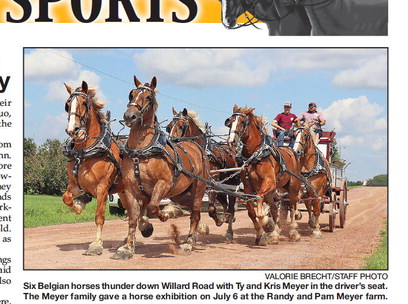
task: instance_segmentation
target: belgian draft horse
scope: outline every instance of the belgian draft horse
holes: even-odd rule
[[[289,148],[283,147],[276,147],[265,144],[265,135],[264,124],[261,117],[256,116],[253,112],[254,108],[241,108],[235,105],[232,116],[226,120],[225,124],[229,127],[230,131],[228,141],[230,145],[236,147],[240,141],[243,145],[242,150],[242,154],[248,164],[241,174],[241,180],[244,185],[244,192],[250,194],[255,194],[261,197],[257,201],[257,208],[255,212],[254,201],[248,201],[247,206],[248,214],[252,221],[256,230],[256,244],[265,245],[269,242],[269,232],[273,232],[271,242],[278,243],[280,229],[278,226],[278,207],[274,201],[275,193],[277,189],[284,188],[289,194],[291,223],[290,224],[289,238],[292,240],[297,240],[301,237],[297,230],[297,225],[295,217],[301,184],[299,177],[300,173],[297,160],[294,154]],[[264,200],[272,209],[272,214],[275,226],[273,230],[271,224],[268,216],[269,210],[268,206],[263,204]]]
[[[184,109],[178,113],[173,109],[173,119],[168,125],[166,129],[170,136],[176,140],[193,140],[203,146],[206,151],[209,158],[210,166],[210,170],[213,170],[238,167],[235,158],[237,153],[229,145],[217,143],[207,136],[205,128],[199,120],[197,114],[193,111]],[[213,218],[217,226],[221,226],[225,222],[229,223],[225,236],[226,240],[229,241],[233,239],[233,235],[232,224],[235,219],[235,207],[236,197],[221,193],[209,192],[209,206],[208,208],[209,216]],[[217,180],[227,180],[229,185],[239,185],[240,182],[239,175],[232,176],[232,172],[223,172],[211,176]],[[216,199],[221,204],[227,217],[220,217],[217,212],[215,205]]]
[[[305,204],[307,208],[309,216],[309,226],[314,229],[312,234],[317,238],[321,238],[322,236],[319,223],[319,217],[321,213],[321,201],[323,196],[326,195],[330,196],[331,182],[331,176],[329,164],[326,158],[321,153],[314,143],[312,137],[310,128],[313,124],[312,122],[297,130],[296,140],[293,148],[299,159],[301,174],[307,178],[309,184],[313,187],[314,191],[306,186],[308,198],[314,198],[311,200],[305,200]]]
[[[221,0],[222,4],[222,21],[225,27],[230,29],[242,26],[237,24],[237,18],[245,12],[249,12],[256,19],[263,22],[267,25],[269,31],[269,35],[344,35],[348,36],[355,35],[387,35],[388,31],[388,0]],[[250,19],[245,25],[253,24],[254,22]]]
[[[96,197],[97,203],[95,222],[97,227],[96,238],[89,246],[86,255],[101,255],[103,248],[102,233],[105,217],[106,200],[109,193],[118,193],[124,208],[128,208],[128,201],[132,199],[124,189],[124,185],[120,175],[120,162],[119,149],[116,142],[112,138],[106,117],[101,110],[105,105],[96,98],[96,90],[89,87],[84,80],[81,87],[74,89],[65,84],[69,97],[65,105],[65,109],[68,114],[68,122],[66,131],[72,139],[65,144],[64,153],[69,159],[68,164],[68,183],[66,191],[62,196],[63,202],[77,214],[81,213],[86,204],[90,201],[92,197]]]
[[[142,211],[146,209],[153,215],[157,217],[164,222],[172,215],[159,209],[160,201],[164,198],[168,198],[182,206],[186,206],[191,210],[190,229],[187,237],[182,246],[183,250],[191,251],[195,244],[196,230],[199,223],[203,196],[207,185],[198,179],[186,174],[186,170],[201,179],[208,179],[208,160],[202,147],[194,142],[182,142],[177,144],[164,140],[156,116],[158,105],[155,90],[158,81],[154,76],[150,83],[142,84],[135,76],[134,81],[136,88],[129,93],[129,101],[123,117],[126,125],[131,129],[125,148],[122,169],[126,187],[136,197],[143,202]],[[129,230],[126,244],[118,249],[115,258],[124,259],[131,257],[135,249],[135,230],[137,225],[139,213],[137,204],[128,208],[129,220]]]

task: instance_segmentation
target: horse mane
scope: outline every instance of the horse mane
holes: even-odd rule
[[[246,115],[249,116],[250,119],[254,121],[258,129],[262,130],[267,128],[263,128],[267,125],[267,122],[262,115],[260,116],[255,115],[253,112],[255,109],[256,108],[240,107],[239,106],[235,112],[241,113]]]
[[[200,121],[199,116],[197,112],[193,110],[188,110],[187,112],[187,116],[189,116],[197,126],[203,133],[205,133],[205,129],[204,124]]]
[[[107,122],[106,117],[106,116],[102,111],[106,103],[98,100],[98,98],[96,95],[96,88],[88,88],[88,94],[90,102],[97,115],[100,119],[103,122]]]

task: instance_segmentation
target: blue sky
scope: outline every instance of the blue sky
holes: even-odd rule
[[[172,117],[172,106],[178,111],[185,107],[199,113],[202,122],[208,122],[216,133],[223,134],[227,131],[222,124],[231,113],[233,105],[254,107],[257,115],[263,114],[270,122],[281,111],[283,102],[288,100],[293,103],[292,112],[298,115],[305,111],[309,102],[314,100],[327,119],[326,130],[336,129],[338,143],[344,159],[351,163],[346,172],[349,180],[362,180],[387,172],[387,49],[275,49],[271,48],[249,49],[205,49],[201,48],[189,49],[127,49],[25,49],[25,137],[30,137],[40,144],[48,138],[65,139],[66,116],[64,105],[68,95],[62,82],[77,88],[84,79],[90,86],[98,88],[97,93],[99,99],[106,102],[105,108],[110,110],[113,118],[121,119],[126,108],[128,93],[133,87],[133,74],[143,82],[149,82],[154,75],[158,79],[159,122]],[[117,121],[111,125],[117,132],[121,127]]]

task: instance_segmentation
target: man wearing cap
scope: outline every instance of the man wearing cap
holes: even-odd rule
[[[316,103],[312,102],[310,102],[308,107],[308,111],[303,113],[296,119],[296,123],[299,128],[301,123],[299,122],[304,121],[305,124],[313,124],[310,128],[314,143],[317,145],[322,134],[322,131],[321,126],[325,125],[326,121],[322,113],[318,112],[317,113],[317,108]]]
[[[290,112],[292,107],[292,103],[288,101],[283,104],[284,108],[284,111],[276,116],[274,120],[272,121],[271,125],[277,129],[278,146],[284,146],[284,140],[285,136],[290,137],[289,147],[293,148],[294,143],[294,139],[293,134],[294,123],[297,117],[296,115]]]

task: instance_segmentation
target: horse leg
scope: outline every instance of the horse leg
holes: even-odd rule
[[[233,237],[233,233],[232,224],[235,220],[235,215],[236,201],[236,197],[232,196],[228,196],[228,211],[227,209],[228,214],[226,220],[226,221],[228,224],[227,230],[225,234],[225,238],[227,242],[228,242],[232,241]]]
[[[120,260],[125,260],[131,258],[135,252],[136,241],[135,232],[137,225],[137,221],[139,214],[139,207],[138,202],[134,196],[128,191],[123,191],[118,194],[121,200],[122,204],[126,209],[128,214],[128,234],[125,240],[125,244],[117,249],[116,253],[110,258]]]
[[[296,221],[297,208],[297,204],[299,200],[299,193],[298,188],[293,185],[290,186],[293,186],[289,188],[289,192],[290,210],[290,218],[291,218],[289,234],[289,239],[293,241],[297,241],[300,239],[300,235],[298,231],[297,232],[298,225]],[[295,191],[291,190],[293,189],[297,190]]]
[[[139,215],[138,222],[139,226],[138,226],[140,233],[141,231],[142,236],[146,238],[151,236],[153,233],[154,229],[152,224],[151,224],[147,215],[147,206],[149,202],[148,200],[142,200],[142,206]]]
[[[274,222],[274,228],[270,236],[269,243],[274,244],[278,244],[281,231],[281,226],[282,222],[281,221],[281,216],[280,209],[281,205],[280,202],[275,199],[275,195],[271,194],[266,197],[267,202],[270,207],[270,212],[272,219],[273,224]],[[286,217],[285,220],[286,222]]]
[[[81,193],[81,191],[76,182],[75,183],[70,181],[68,183],[66,192],[63,194],[62,199],[65,205],[66,205],[76,214],[81,214],[82,211],[85,205],[77,202],[77,198]]]
[[[159,180],[156,184],[153,189],[151,197],[147,207],[151,214],[157,217],[163,222],[167,221],[170,217],[170,213],[160,211],[159,206],[161,199],[165,197],[166,193],[170,190],[171,186],[170,184],[163,180]]]
[[[246,203],[248,214],[254,225],[254,227],[256,231],[256,237],[255,244],[258,245],[266,245],[267,241],[265,237],[265,233],[261,224],[258,222],[254,206],[253,201],[249,201]],[[262,238],[262,242],[261,240]]]
[[[214,192],[210,192],[208,196],[209,197],[209,201],[208,212],[209,216],[213,219],[217,226],[221,226],[223,223],[223,222],[218,216],[215,205],[216,201],[217,194]]]
[[[201,216],[202,198],[206,189],[205,185],[201,182],[195,181],[191,189],[191,193],[193,197],[192,205],[190,209],[191,210],[190,223],[190,229],[186,239],[180,247],[185,251],[191,251],[194,247],[196,243],[196,235],[197,227],[200,221]]]
[[[313,217],[314,221],[313,226],[314,230],[313,231],[313,236],[318,239],[320,239],[322,238],[322,234],[320,230],[319,220],[320,214],[320,205],[321,201],[320,199],[317,199],[313,200]]]
[[[89,255],[93,256],[102,254],[103,248],[102,231],[105,219],[105,214],[106,202],[108,194],[108,189],[107,184],[104,184],[97,187],[97,207],[95,215],[95,222],[97,229],[95,240],[89,245],[88,250],[83,255]]]

